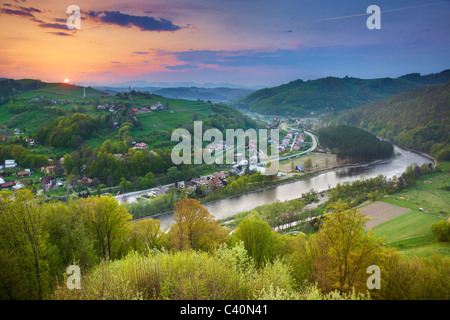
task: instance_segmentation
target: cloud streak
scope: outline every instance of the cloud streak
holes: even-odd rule
[[[66,24],[51,23],[42,23],[38,25],[43,28],[50,28],[57,29],[66,30],[68,29]]]
[[[4,14],[13,15],[25,16],[29,17],[34,18],[33,14],[30,13],[30,12],[22,10],[17,10],[7,9],[3,8],[5,9],[1,9],[0,12]]]
[[[103,23],[116,25],[124,27],[129,27],[134,26],[138,27],[142,31],[176,31],[182,28],[181,27],[173,24],[173,23],[165,19],[161,19],[159,20],[152,17],[146,16],[139,16],[122,13],[119,11],[88,11],[87,14],[92,18],[97,21],[103,22]]]
[[[54,35],[63,36],[72,36],[72,34],[70,34],[63,32],[47,32]]]

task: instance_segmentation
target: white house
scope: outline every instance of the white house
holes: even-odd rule
[[[5,170],[7,168],[12,168],[17,166],[17,162],[16,164],[15,160],[5,160],[5,164],[4,166]]]

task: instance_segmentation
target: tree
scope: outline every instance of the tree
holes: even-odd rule
[[[225,231],[208,211],[200,202],[194,199],[181,199],[174,204],[175,209],[173,217],[174,219],[174,223],[170,231],[171,241],[174,250],[179,251],[190,249],[208,251],[225,241],[227,237]]]
[[[86,227],[94,241],[95,247],[97,251],[97,255],[101,258],[110,260],[120,257],[123,252],[123,240],[129,230],[128,222],[133,218],[128,212],[123,205],[119,204],[115,198],[108,196],[102,196],[98,197],[89,197],[85,199],[81,199],[69,203],[69,208],[81,216]]]
[[[311,169],[313,165],[312,160],[313,159],[310,158],[306,159],[304,163],[305,171],[308,171],[308,173]]]
[[[52,275],[60,277],[65,271],[67,266],[75,264],[79,266],[83,272],[91,267],[96,264],[98,258],[95,252],[93,242],[89,237],[88,231],[82,220],[82,216],[77,215],[77,212],[69,208],[66,203],[58,202],[51,205],[47,206],[46,229],[48,233],[48,240],[52,247],[53,256],[51,262]],[[70,201],[79,201],[75,198]]]
[[[179,170],[174,166],[175,167],[170,167],[167,171],[167,175],[170,179],[171,182],[177,182],[179,178],[180,174]]]
[[[39,202],[33,195],[30,190],[25,189],[21,189],[16,191],[13,198],[9,193],[3,192],[0,196],[0,232],[1,236],[0,247],[0,257],[12,268],[9,272],[0,274],[0,283],[4,284],[9,276],[15,277],[19,277],[24,287],[19,291],[26,290],[23,292],[12,292],[8,290],[9,298],[18,299],[42,299],[49,292],[50,286],[50,281],[48,265],[46,257],[48,247],[46,241],[47,234],[44,229],[45,217],[46,211]],[[3,287],[0,291],[4,291]]]
[[[435,236],[437,240],[437,241],[441,242],[450,241],[450,221],[444,220],[442,220],[436,224],[432,225],[431,231]]]
[[[251,219],[247,218],[240,222],[233,236],[233,240],[242,241],[249,255],[253,258],[255,265],[259,268],[263,267],[272,257],[272,248],[274,244],[274,236],[271,228],[269,224],[263,221],[256,219]]]
[[[130,190],[132,185],[130,181],[128,181],[124,178],[121,178],[121,181],[119,185],[120,186],[120,190],[123,194],[124,193],[129,190]]]
[[[160,228],[161,223],[159,220],[149,219],[143,219],[141,220],[133,221],[131,225],[129,236],[129,240],[131,248],[135,251],[142,253],[146,253],[149,249],[155,248],[159,249],[163,246],[161,244],[163,233]]]
[[[148,182],[148,186],[150,187],[154,187],[156,184],[156,182],[154,174],[152,172],[148,172],[145,176],[145,178],[146,178]]]
[[[337,203],[328,206],[329,213],[325,213],[322,220],[322,225],[317,233],[310,238],[308,242],[303,242],[303,247],[297,253],[301,255],[308,266],[311,281],[317,282],[322,289],[328,292],[336,289],[342,292],[350,292],[354,287],[357,292],[365,292],[367,277],[366,271],[368,266],[375,264],[379,261],[382,240],[376,240],[372,230],[365,231],[365,224],[368,219],[358,209],[349,207],[346,203]]]

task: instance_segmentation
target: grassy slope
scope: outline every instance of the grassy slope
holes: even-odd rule
[[[445,171],[424,176],[416,181],[416,185],[409,187],[394,195],[388,197],[384,197],[381,201],[404,207],[411,208],[411,211],[377,226],[372,229],[377,236],[387,236],[386,241],[392,246],[397,248],[402,254],[428,257],[434,254],[439,254],[446,257],[450,257],[450,243],[445,243],[437,242],[431,232],[431,226],[443,219],[439,216],[449,217],[450,200],[450,196],[449,192],[441,187],[450,185],[450,173],[447,171],[450,166],[450,162],[446,162],[439,166]],[[434,215],[418,211],[421,207],[438,214]]]
[[[36,98],[43,94],[44,99],[50,99],[65,100],[70,103],[65,105],[57,104],[47,106],[66,109],[70,109],[74,106],[84,107],[86,111],[85,113],[91,116],[97,116],[101,114],[109,115],[108,111],[98,112],[93,106],[95,98],[99,99],[100,104],[121,104],[128,103],[134,108],[139,108],[151,105],[157,102],[164,104],[168,102],[171,110],[174,110],[174,113],[162,111],[157,111],[146,114],[137,114],[136,116],[143,124],[142,128],[134,128],[130,134],[137,139],[140,136],[147,135],[155,131],[167,130],[183,126],[186,122],[191,122],[194,112],[198,114],[200,120],[205,119],[208,115],[212,113],[211,104],[194,101],[167,98],[152,96],[150,99],[143,96],[133,96],[133,100],[121,100],[114,96],[104,98],[102,92],[91,88],[86,88],[86,99],[82,99],[83,93],[83,88],[75,86],[62,84],[47,84],[43,87],[38,89],[24,90],[17,94],[18,101],[26,102],[32,98]],[[55,119],[61,115],[55,113],[38,110],[32,110],[17,114],[8,113],[7,103],[0,105],[0,123],[8,126],[11,131],[15,128],[20,128],[23,132],[25,129],[26,138],[28,133],[33,133],[46,123]],[[106,139],[115,139],[115,131],[101,134],[89,140],[88,143],[95,147],[99,145]],[[57,151],[52,148],[40,148],[39,151],[33,149],[37,153],[48,154]]]

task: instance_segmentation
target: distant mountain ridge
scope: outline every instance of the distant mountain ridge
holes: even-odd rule
[[[304,81],[299,79],[280,86],[255,91],[240,101],[240,107],[262,114],[293,115],[305,115],[315,112],[337,111],[355,108],[370,102],[385,99],[405,91],[428,85],[442,84],[450,81],[450,68],[439,73],[422,76],[417,72],[394,78],[362,79],[350,77],[339,78],[335,77],[328,77],[315,80]]]
[[[223,102],[241,99],[245,97],[256,90],[240,88],[220,87],[215,88],[193,87],[173,87],[168,88],[152,87],[117,87],[119,88],[111,87],[92,86],[93,88],[110,93],[114,94],[118,92],[127,92],[131,90],[147,92],[169,98],[173,98],[191,100],[201,100],[215,102]]]
[[[247,86],[243,85],[238,85],[230,83],[215,83],[209,82],[205,83],[187,82],[154,82],[143,80],[136,80],[132,81],[127,81],[115,83],[80,83],[85,86],[99,87],[122,88],[126,88],[131,87],[131,89],[139,90],[143,88],[170,88],[189,87],[212,88],[222,88],[247,89],[258,90],[263,88],[266,86],[260,85]]]
[[[152,93],[165,97],[170,98],[176,98],[192,100],[200,99],[203,100],[210,100],[213,102],[217,102],[235,100],[243,98],[256,90],[248,89],[233,88],[225,87],[211,88],[191,87],[180,87],[178,88],[164,88],[153,91]]]

